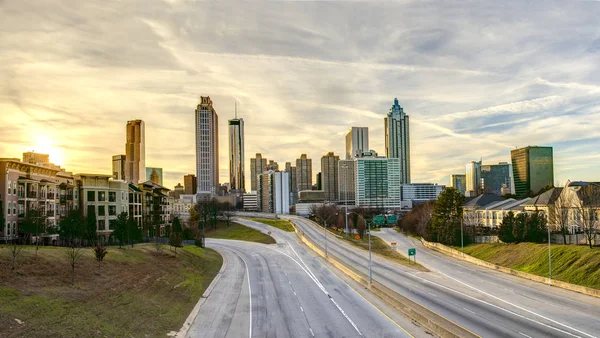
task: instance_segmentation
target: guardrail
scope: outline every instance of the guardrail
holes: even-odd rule
[[[406,297],[375,280],[369,285],[369,278],[367,275],[337,258],[329,252],[326,256],[321,246],[313,242],[305,236],[303,232],[299,232],[297,228],[294,227],[297,235],[303,243],[338,269],[360,284],[371,290],[376,295],[396,308],[409,317],[422,325],[440,337],[479,337],[479,336],[457,324]]]

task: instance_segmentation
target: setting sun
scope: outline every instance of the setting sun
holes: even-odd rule
[[[63,165],[64,161],[63,155],[62,151],[53,145],[53,141],[48,137],[44,135],[37,135],[33,149],[25,149],[22,151],[33,151],[37,153],[49,154],[50,163],[51,162],[57,165]]]

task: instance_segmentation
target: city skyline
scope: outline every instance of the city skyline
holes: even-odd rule
[[[529,145],[546,145],[554,147],[555,181],[565,183],[568,179],[598,180],[594,169],[600,165],[597,98],[600,84],[595,76],[600,70],[596,59],[600,44],[593,27],[592,4],[582,3],[566,8],[553,4],[476,4],[467,9],[443,3],[434,11],[418,4],[279,4],[274,7],[239,5],[234,10],[238,14],[248,11],[266,13],[262,22],[249,22],[241,15],[224,28],[182,23],[185,34],[176,28],[185,19],[208,15],[225,18],[224,5],[195,6],[183,3],[153,3],[136,15],[128,4],[107,4],[103,10],[84,3],[77,14],[51,4],[39,4],[39,12],[30,12],[23,3],[2,4],[9,15],[0,14],[7,34],[1,37],[5,59],[0,71],[9,80],[0,89],[0,151],[10,158],[29,150],[50,154],[50,160],[74,172],[111,173],[111,156],[123,153],[124,122],[141,118],[146,124],[146,161],[165,169],[165,186],[172,188],[187,174],[195,173],[193,109],[200,95],[210,95],[221,115],[219,142],[219,182],[228,182],[227,122],[233,115],[236,100],[246,123],[245,159],[259,153],[280,163],[293,162],[302,152],[312,159],[314,181],[321,156],[331,151],[343,157],[345,134],[350,126],[369,127],[370,148],[384,155],[383,119],[394,96],[411,117],[411,181],[445,184],[471,160],[483,157],[485,163],[510,162],[510,150]],[[393,27],[363,25],[365,34],[350,26],[345,33],[338,30],[348,15],[369,12],[364,22],[391,22],[399,11],[415,18],[394,23]],[[131,33],[125,40],[109,30],[114,23]],[[314,25],[318,13],[331,18],[326,26]],[[212,44],[207,50],[196,42],[199,34]],[[49,41],[57,40],[56,32],[61,32],[61,44],[48,49]],[[490,19],[499,13],[510,14],[503,23]],[[114,11],[124,16],[102,20],[97,19]],[[139,50],[131,50],[129,37],[140,41]],[[479,49],[469,50],[470,39],[479,41]],[[67,24],[73,20],[85,23],[86,29]],[[167,13],[174,8],[179,15],[148,15],[152,13]],[[433,17],[425,23],[416,19],[424,14]],[[347,41],[323,48],[328,41]],[[277,38],[263,33],[278,30]],[[52,22],[39,13],[51,13]],[[456,22],[469,22],[464,27],[456,26]],[[277,9],[288,9],[279,17]],[[516,54],[514,45],[525,52]],[[34,20],[22,20],[28,14]],[[294,15],[305,10],[306,16]]]

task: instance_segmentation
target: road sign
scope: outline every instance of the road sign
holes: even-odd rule
[[[376,215],[373,220],[373,224],[380,226],[385,224],[385,216],[383,215]]]
[[[388,215],[387,218],[387,223],[388,225],[392,224],[396,224],[397,222],[397,216],[395,215]]]
[[[397,242],[391,242],[391,248],[394,250],[396,250],[397,246]]]
[[[414,248],[409,248],[408,250],[408,254],[409,256],[413,256],[416,255],[416,249]]]

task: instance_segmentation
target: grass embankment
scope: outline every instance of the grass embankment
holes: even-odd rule
[[[380,238],[375,236],[371,236],[371,251],[397,263],[405,265],[421,271],[428,271],[426,268],[419,264],[408,260],[407,258],[391,248],[385,241]],[[346,239],[343,234],[340,235],[332,231],[329,232],[339,236],[343,240],[348,242],[352,245],[368,251],[369,244],[368,243],[368,236],[366,235],[362,238],[357,240],[356,238],[350,236]]]
[[[205,236],[208,238],[212,238],[236,240],[241,240],[269,244],[273,244],[277,242],[270,236],[252,228],[234,222],[230,222],[228,227],[226,221],[217,221],[217,228],[215,229],[209,227],[205,229]]]
[[[65,258],[65,248],[41,247],[36,260],[34,256],[35,249],[28,248],[19,255],[16,271],[11,271],[12,263],[8,250],[0,248],[0,337],[164,337],[171,331],[178,331],[191,311],[222,265],[222,258],[216,251],[190,246],[177,250],[177,257],[166,245],[159,256],[152,245],[137,245],[129,251],[110,247],[104,261],[99,268],[91,248],[82,248],[83,255],[78,262],[75,273],[75,288],[71,287],[70,268]]]
[[[523,243],[517,244],[497,244],[475,244],[464,247],[465,253],[474,257],[509,268],[545,277],[549,277],[548,264],[548,244]],[[552,278],[562,281],[593,288],[600,289],[600,248],[590,249],[586,246],[564,245],[552,245]]]
[[[254,218],[250,218],[250,220],[257,222],[258,222],[272,226],[284,231],[289,232],[294,232],[294,228],[292,224],[287,220],[280,219],[276,219]]]

